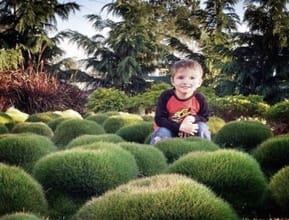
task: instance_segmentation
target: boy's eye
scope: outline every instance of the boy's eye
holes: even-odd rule
[[[191,80],[195,79],[195,77],[190,77]]]
[[[183,78],[184,80],[184,76],[178,76],[177,78],[182,80]]]

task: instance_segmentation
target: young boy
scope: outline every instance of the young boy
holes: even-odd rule
[[[159,97],[156,109],[154,131],[151,137],[150,144],[154,144],[160,140],[172,137],[185,137],[194,135],[211,140],[209,128],[205,122],[207,122],[209,117],[209,111],[207,102],[204,96],[195,90],[201,86],[203,71],[201,65],[197,62],[193,60],[180,60],[173,65],[172,69],[171,82],[174,88],[163,92]]]

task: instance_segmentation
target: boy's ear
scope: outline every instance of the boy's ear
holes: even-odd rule
[[[173,77],[170,77],[170,81],[173,86],[174,86],[174,82]]]

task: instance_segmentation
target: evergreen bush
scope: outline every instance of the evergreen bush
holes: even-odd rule
[[[8,128],[3,124],[0,123],[0,134],[5,134],[9,132]]]
[[[70,119],[62,122],[58,125],[54,133],[54,135],[52,139],[57,146],[61,148],[65,148],[66,145],[73,139],[81,135],[86,134],[104,134],[105,132],[102,126],[93,121],[82,119]]]
[[[180,158],[168,167],[168,173],[177,173],[189,176],[190,177],[199,182],[204,184],[210,188],[218,195],[219,195],[233,206],[237,212],[243,215],[251,215],[254,209],[258,207],[263,201],[264,196],[267,189],[267,184],[266,179],[257,161],[251,156],[249,154],[234,150],[223,149],[221,150],[210,152],[192,152]]]
[[[272,194],[272,196],[275,202],[277,203],[284,213],[286,213],[288,218],[289,212],[288,208],[289,206],[289,191],[288,187],[289,177],[289,166],[287,165],[281,169],[276,173],[274,175],[271,179],[269,185],[270,190]]]
[[[278,170],[287,165],[289,165],[289,135],[283,135],[281,136],[277,136],[270,138],[263,142],[259,145],[257,147],[253,152],[252,154],[256,159],[259,163],[264,173],[270,176],[274,175]]]
[[[77,146],[89,144],[93,144],[92,143],[101,141],[115,143],[123,142],[124,140],[119,135],[115,134],[100,134],[98,135],[82,135],[77,137],[73,139],[67,144],[67,148],[71,148]]]
[[[160,141],[155,144],[155,147],[162,151],[166,157],[169,164],[173,162],[183,155],[193,151],[212,151],[217,150],[220,148],[216,144],[212,142],[205,139],[193,137],[194,138],[171,138],[163,140]]]
[[[0,216],[0,220],[44,220],[44,218],[42,217],[36,216],[35,214],[22,212],[15,212],[17,213],[8,214],[1,217]]]
[[[115,115],[111,116],[103,122],[103,126],[106,132],[109,133],[114,133],[118,131],[121,127],[124,127],[130,125],[136,124],[142,122],[143,122],[143,120],[141,116],[135,114],[125,113],[121,113],[123,114]]]
[[[118,130],[117,130],[116,134],[120,136],[125,140],[131,142],[144,143],[148,135],[152,132],[153,128],[153,123],[151,122],[146,122],[144,121],[137,124],[125,126],[126,127],[122,127]]]
[[[44,189],[48,190],[49,189],[64,192],[74,196],[79,195],[87,199],[91,196],[101,195],[105,191],[136,177],[138,172],[137,164],[134,157],[128,152],[119,147],[112,149],[104,149],[94,150],[76,149],[68,150],[49,154],[42,158],[35,164],[33,172],[36,179],[43,185]]]
[[[53,119],[46,124],[51,128],[54,133],[55,131],[57,126],[62,122],[66,120],[70,120],[67,118],[60,117],[58,118]]]
[[[27,212],[31,212],[35,213],[46,214],[47,210],[47,202],[43,191],[41,185],[37,181],[24,171],[18,167],[10,166],[0,163],[0,215],[2,215],[25,210]]]
[[[58,114],[53,112],[43,112],[39,113],[36,113],[30,114],[26,120],[26,122],[42,122],[46,124],[50,121],[57,118],[62,117]]]
[[[0,124],[4,124],[8,129],[9,130],[13,127],[15,123],[12,117],[7,114],[3,112],[0,112]]]
[[[53,132],[51,128],[46,124],[42,122],[21,122],[23,123],[18,123],[12,128],[11,132],[14,133],[32,133],[44,136],[51,138],[52,138],[54,133]]]
[[[90,115],[84,118],[88,120],[92,120],[96,122],[97,122],[97,123],[102,125],[105,120],[109,117],[109,115],[105,113],[95,113],[97,114]]]
[[[52,141],[48,138],[40,135],[24,133],[25,134],[17,134],[9,135],[0,139],[0,162],[1,162],[22,167],[26,172],[31,172],[34,165],[36,161],[45,155],[57,150],[57,148]]]
[[[150,176],[157,174],[159,174],[164,171],[167,166],[166,158],[165,157],[163,153],[158,149],[150,145],[136,143],[130,142],[123,142],[118,144],[124,149],[129,151],[135,158],[139,169],[139,173],[138,175],[139,177]]]
[[[211,116],[213,117],[210,117],[207,123],[209,127],[209,129],[211,133],[212,139],[216,134],[226,123],[222,118],[215,116]]]
[[[94,198],[86,203],[76,214],[72,220],[84,220],[106,219],[115,220],[120,219],[133,220],[164,219],[168,220],[179,219],[210,220],[236,220],[238,217],[228,203],[217,197],[213,192],[203,185],[186,177],[179,175],[172,174],[170,175],[161,175],[137,179],[130,182],[106,193],[102,197]]]
[[[214,138],[214,142],[223,147],[228,148],[237,148],[242,149],[246,151],[249,151],[253,149],[258,145],[267,139],[273,136],[271,129],[267,126],[258,121],[232,121],[223,126],[218,132]]]

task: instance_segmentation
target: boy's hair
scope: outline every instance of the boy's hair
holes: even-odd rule
[[[180,60],[174,63],[171,69],[171,77],[175,77],[174,76],[179,69],[183,68],[187,68],[194,69],[194,70],[199,72],[201,75],[202,77],[203,73],[203,69],[199,62],[195,61],[196,60],[187,59],[183,59],[181,60]]]

